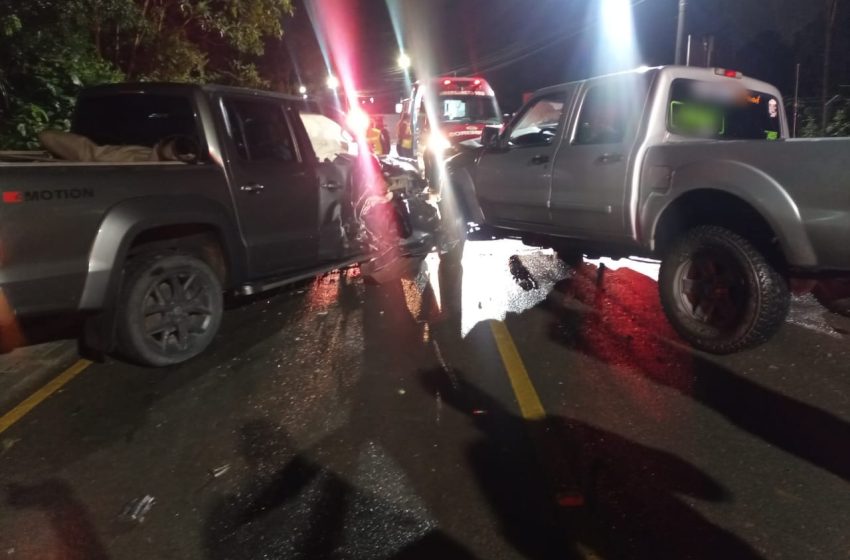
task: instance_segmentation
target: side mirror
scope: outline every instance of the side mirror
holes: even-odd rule
[[[512,118],[513,118],[514,114],[515,113],[506,113],[502,115],[502,122],[505,124],[509,123]]]
[[[501,127],[495,126],[487,126],[482,130],[481,143],[482,145],[488,148],[492,148],[498,146],[501,134]]]

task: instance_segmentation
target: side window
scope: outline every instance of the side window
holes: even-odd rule
[[[551,144],[554,138],[558,136],[561,127],[562,117],[565,107],[565,95],[560,93],[539,98],[527,107],[510,131],[508,141],[511,146],[526,146]]]
[[[230,99],[225,102],[229,131],[239,154],[242,159],[253,161],[269,161],[296,162],[295,144],[282,107],[279,103],[273,101]]]
[[[630,110],[628,103],[630,96],[628,91],[624,92],[623,85],[606,84],[592,87],[586,92],[579,116],[577,130],[574,144],[583,145],[616,144],[624,141],[630,118],[634,112]]]

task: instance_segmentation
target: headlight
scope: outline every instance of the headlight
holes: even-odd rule
[[[428,150],[436,154],[441,154],[448,150],[452,147],[451,143],[442,133],[436,132],[430,135],[427,141]]]

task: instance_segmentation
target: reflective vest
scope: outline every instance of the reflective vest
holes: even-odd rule
[[[383,153],[381,138],[381,133],[380,129],[375,128],[371,128],[367,130],[366,137],[367,141],[372,152],[378,155],[382,155]]]
[[[409,123],[399,122],[398,131],[399,144],[401,148],[406,149],[412,149],[413,145],[413,137]]]

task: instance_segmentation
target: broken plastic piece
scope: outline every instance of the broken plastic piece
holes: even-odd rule
[[[133,500],[126,505],[122,513],[122,517],[141,523],[144,521],[145,516],[151,509],[155,502],[155,498],[149,494]]]
[[[514,255],[509,258],[509,270],[515,281],[524,291],[529,291],[538,289],[539,285],[534,277],[517,255]]]
[[[581,507],[585,505],[585,500],[583,495],[576,491],[561,492],[557,497],[557,502],[560,507]]]
[[[231,466],[230,464],[226,464],[215,468],[210,473],[213,478],[218,478],[224,475],[230,470]]]

